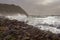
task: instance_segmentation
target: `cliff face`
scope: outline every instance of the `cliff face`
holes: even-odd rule
[[[50,32],[44,31],[41,30],[33,26],[27,24],[23,22],[15,20],[10,20],[6,18],[2,17],[0,17],[0,40],[60,40],[60,35],[57,35]]]
[[[13,15],[17,13],[28,15],[20,6],[18,6],[11,4],[13,5],[9,4],[10,5],[6,4],[1,4],[0,2],[0,14],[7,15],[11,15],[9,14]]]

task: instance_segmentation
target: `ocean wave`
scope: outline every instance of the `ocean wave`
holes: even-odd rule
[[[60,17],[58,16],[53,16],[41,17],[27,17],[24,15],[17,15],[13,16],[5,16],[8,18],[12,20],[15,19],[19,21],[23,21],[30,25],[37,27],[39,29],[47,31],[51,31],[52,33],[56,33],[56,34],[60,33]]]
[[[55,34],[60,33],[60,17],[58,16],[48,16],[46,17],[42,17],[44,18],[38,17],[40,18],[36,17],[33,18],[32,16],[29,20],[28,18],[28,23],[26,24],[32,25],[36,27],[37,27],[42,30],[51,31],[53,33],[57,33]]]

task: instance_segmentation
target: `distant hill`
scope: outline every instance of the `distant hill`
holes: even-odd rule
[[[20,6],[18,6],[11,4],[1,4],[0,2],[0,15],[1,13],[5,15],[8,14],[14,14],[18,13],[28,15]]]

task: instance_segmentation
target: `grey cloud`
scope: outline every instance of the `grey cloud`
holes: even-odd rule
[[[47,4],[49,5],[37,4],[39,1],[40,3],[44,1],[45,0],[0,0],[0,3],[3,3],[14,4],[21,6],[29,15],[60,15],[60,6],[59,8],[60,4],[60,0],[55,1],[57,0],[54,1],[54,2]]]

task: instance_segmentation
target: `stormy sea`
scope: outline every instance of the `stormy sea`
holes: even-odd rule
[[[42,30],[49,31],[53,33],[58,34],[60,33],[60,16],[29,16],[27,17],[23,15],[24,16],[22,16],[18,14],[19,15],[11,16],[5,16],[11,20],[15,19],[19,21],[24,21],[26,24],[31,25],[38,28],[38,29]]]

